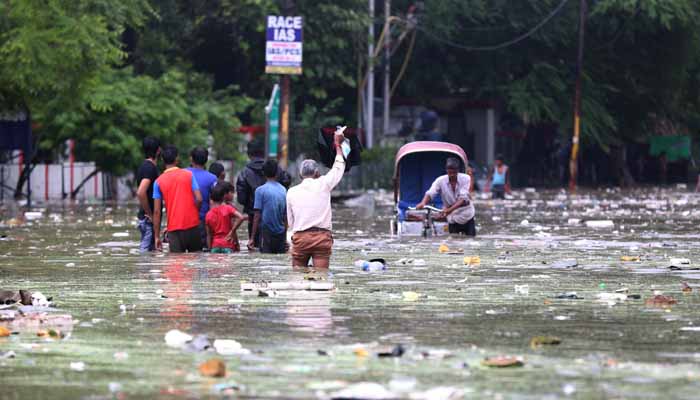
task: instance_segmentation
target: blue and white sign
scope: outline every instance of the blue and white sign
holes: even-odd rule
[[[272,74],[302,74],[302,35],[303,22],[301,16],[271,16],[267,16],[266,43],[266,67],[265,72]]]

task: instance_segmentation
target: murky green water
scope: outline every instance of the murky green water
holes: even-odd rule
[[[680,191],[648,189],[631,192],[590,192],[571,199],[554,192],[521,193],[509,202],[478,201],[478,239],[398,239],[389,237],[389,196],[380,196],[374,212],[338,206],[335,212],[335,251],[328,279],[338,285],[335,292],[278,292],[272,298],[240,293],[240,280],[290,281],[303,279],[305,273],[291,270],[287,256],[233,255],[134,255],[138,232],[132,225],[133,208],[49,208],[40,220],[18,227],[0,229],[9,236],[0,242],[0,288],[39,290],[55,299],[60,309],[77,319],[68,339],[47,342],[30,329],[0,340],[0,352],[14,350],[16,358],[0,360],[0,398],[184,398],[225,396],[269,398],[323,398],[356,382],[376,382],[400,398],[441,398],[430,389],[449,386],[472,398],[696,398],[700,385],[700,271],[675,271],[660,267],[671,257],[687,258],[700,267],[699,197]],[[239,341],[252,354],[225,357],[229,376],[218,379],[200,377],[196,366],[217,354],[213,352],[191,353],[165,346],[164,334],[171,329]],[[525,364],[522,368],[492,369],[481,366],[481,359],[499,355],[523,356]],[[355,259],[385,257],[390,268],[382,273],[363,273],[352,265]],[[437,253],[441,242],[481,258],[480,266],[463,266],[463,255]],[[655,290],[674,297],[679,303],[667,309],[644,305]],[[600,301],[596,296],[625,287],[642,299]],[[537,335],[555,335],[562,339],[561,345],[531,349],[530,338]],[[400,358],[378,358],[373,354],[381,348],[401,343],[408,351]],[[614,229],[594,229],[568,219],[614,220]],[[576,258],[578,268],[556,268],[555,260]],[[396,265],[399,258],[425,259],[426,265]],[[583,300],[555,299],[558,294],[574,291]],[[425,357],[422,353],[446,350],[452,357]],[[621,262],[622,255],[640,256],[641,262]],[[85,371],[72,370],[70,363],[84,361]],[[682,281],[696,288],[692,293],[681,292]],[[357,347],[367,350],[368,358],[354,354]],[[411,291],[420,294],[415,301],[402,293]],[[238,389],[222,392],[223,384],[235,385]]]

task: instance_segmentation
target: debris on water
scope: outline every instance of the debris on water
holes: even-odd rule
[[[239,355],[250,354],[250,350],[244,348],[238,341],[229,339],[217,339],[213,341],[213,346],[217,353],[221,355]]]
[[[623,301],[627,300],[628,296],[627,294],[621,293],[612,293],[604,292],[602,293],[598,293],[596,296],[597,299],[601,301]]]
[[[175,329],[167,332],[164,339],[165,339],[166,344],[170,347],[180,348],[193,339],[194,338],[190,335],[181,331]]]
[[[3,326],[0,326],[0,337],[9,337],[12,333],[10,330]]]
[[[428,350],[425,350],[420,353],[421,357],[425,359],[444,359],[454,357],[453,353],[447,350],[441,349],[432,349]]]
[[[80,372],[84,371],[86,369],[86,365],[84,362],[80,361],[76,362],[71,362],[69,365],[71,370],[77,371]]]
[[[62,339],[66,337],[65,333],[61,332],[60,330],[52,329],[44,329],[37,331],[37,336],[40,337],[48,338],[53,339]]]
[[[649,298],[645,300],[645,305],[649,306],[658,307],[668,307],[677,304],[677,300],[669,296],[658,294]]]
[[[0,351],[0,359],[7,359],[14,358],[16,357],[16,353],[14,351],[10,350],[11,351]]]
[[[472,266],[473,265],[480,265],[481,259],[480,261],[480,256],[465,256],[463,262],[464,260],[464,265]]]
[[[530,346],[533,350],[543,346],[547,346],[558,345],[561,343],[561,338],[554,336],[534,336],[530,341]]]
[[[207,336],[201,334],[194,337],[194,338],[186,343],[183,348],[185,351],[192,352],[200,352],[208,350],[213,347]]]
[[[638,256],[630,256],[624,255],[626,256],[621,256],[620,260],[624,262],[638,262],[640,261],[640,257]]]
[[[448,246],[444,244],[440,244],[439,249],[438,248],[439,253],[448,253],[450,250]]]
[[[31,295],[31,305],[37,307],[47,307],[51,306],[51,298],[48,298],[40,292],[33,292]]]
[[[506,356],[498,356],[494,357],[489,357],[482,360],[481,365],[488,367],[500,368],[515,367],[520,367],[524,365],[524,361],[522,357]]]
[[[129,236],[129,232],[116,232],[111,235],[114,237],[127,237]]]
[[[576,387],[575,385],[571,383],[566,383],[568,384],[564,384],[562,388],[562,392],[567,396],[569,396],[573,395],[576,391]]]
[[[361,267],[362,271],[369,272],[375,272],[382,271],[386,270],[386,263],[384,259],[380,258],[375,258],[377,259],[372,259],[368,261],[364,260],[358,260],[353,264],[357,267]]]
[[[76,265],[75,263],[71,262],[67,263],[66,262],[65,266],[70,268],[71,267],[75,267]]]
[[[681,289],[683,293],[691,293],[693,289],[692,288],[687,282],[682,282],[681,287],[682,287]]]
[[[521,221],[520,224],[522,226],[527,226],[529,225],[529,221],[526,219],[525,219]]]
[[[123,389],[123,387],[121,383],[117,382],[111,382],[108,384],[108,388],[110,392],[110,393],[115,394],[121,392]]]
[[[615,223],[611,220],[589,220],[585,222],[586,226],[590,228],[613,228]]]
[[[569,218],[567,222],[569,226],[570,225],[577,225],[581,223],[581,219],[575,218]]]
[[[689,259],[685,258],[670,258],[667,264],[667,267],[671,269],[690,269],[691,267],[691,262]]]
[[[115,352],[113,355],[114,359],[117,360],[124,360],[128,359],[129,356],[128,353],[124,352]]]
[[[566,293],[562,293],[555,296],[556,299],[582,299],[584,298],[579,296],[578,297],[577,292],[564,292]]]
[[[422,266],[426,265],[426,264],[425,260],[421,259],[404,258],[397,260],[397,264],[402,265],[407,265]]]
[[[274,295],[274,291],[279,290],[298,290],[321,291],[327,291],[332,290],[336,287],[332,282],[316,281],[300,281],[278,282],[269,282],[265,281],[259,282],[251,282],[241,281],[241,291],[265,291],[268,296],[271,294]],[[268,297],[265,295],[261,295],[261,297]]]
[[[525,284],[523,285],[514,285],[514,287],[515,293],[519,294],[528,295],[529,293],[529,285]]]
[[[0,290],[0,305],[8,305],[12,304],[19,303],[26,305],[32,305],[32,295],[30,291],[26,290]]]
[[[353,349],[353,352],[356,356],[361,357],[368,357],[369,355],[369,353],[365,348],[361,347],[357,347]]]
[[[346,388],[331,394],[331,399],[336,400],[363,399],[361,400],[382,400],[397,399],[398,397],[396,394],[390,391],[380,384],[372,382],[362,382],[351,385]]]
[[[437,387],[428,390],[424,392],[413,393],[408,397],[412,400],[453,400],[462,399],[464,396],[464,391],[453,387]]]
[[[211,377],[224,377],[226,374],[226,368],[225,364],[223,360],[217,358],[213,358],[206,361],[199,366],[199,371],[202,376]]]
[[[377,356],[380,357],[400,357],[404,355],[405,350],[402,344],[398,344],[393,347],[394,348],[388,349],[384,349],[377,352]]]
[[[563,259],[554,262],[550,265],[554,268],[573,268],[578,266],[579,265],[576,259]]]
[[[406,301],[410,302],[417,301],[421,296],[422,295],[418,293],[413,291],[404,291],[403,293],[402,291],[403,300]]]
[[[331,354],[327,351],[322,349],[318,349],[317,352],[318,355],[321,356],[328,356]]]
[[[39,211],[28,211],[24,213],[24,217],[27,221],[31,221],[39,219],[43,216],[43,213]]]
[[[230,383],[223,383],[217,384],[212,387],[212,392],[220,395],[229,396],[234,394],[242,389],[240,385],[234,383],[228,382]]]

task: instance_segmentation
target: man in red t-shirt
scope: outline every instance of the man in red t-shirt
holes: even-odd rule
[[[156,248],[162,251],[162,242],[160,236],[161,214],[161,205],[164,201],[167,214],[167,229],[171,252],[196,252],[202,250],[202,243],[199,226],[199,208],[202,201],[202,197],[196,180],[190,171],[181,169],[177,166],[178,158],[178,149],[172,145],[167,145],[162,150],[161,154],[165,164],[165,170],[155,182],[153,191],[154,205],[154,231]]]

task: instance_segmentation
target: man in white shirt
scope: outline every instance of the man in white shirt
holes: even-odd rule
[[[475,222],[474,218],[475,210],[469,194],[471,179],[469,175],[463,173],[459,173],[460,162],[455,158],[448,158],[446,162],[446,170],[447,174],[439,177],[434,181],[431,187],[426,193],[422,201],[416,205],[416,209],[422,209],[433,199],[440,195],[445,208],[439,217],[445,217],[449,225],[449,233],[461,233],[471,236],[476,236]]]
[[[331,191],[341,181],[345,168],[345,162],[341,148],[345,136],[337,130],[334,137],[336,149],[336,156],[333,166],[326,175],[321,176],[316,161],[308,159],[301,162],[300,173],[303,180],[300,184],[289,189],[287,193],[287,217],[289,228],[292,233],[292,266],[297,267],[306,267],[310,259],[313,259],[313,266],[317,268],[328,268],[332,251],[333,240],[332,236]]]

